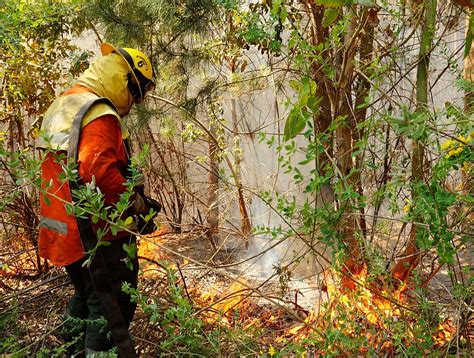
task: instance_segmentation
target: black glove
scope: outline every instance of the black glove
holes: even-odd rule
[[[150,197],[145,196],[145,203],[150,210],[150,208],[154,209],[155,213],[154,217],[160,212],[162,207],[160,203],[156,200]]]

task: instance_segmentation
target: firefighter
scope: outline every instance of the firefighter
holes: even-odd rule
[[[103,195],[105,207],[114,205],[125,190],[129,157],[127,142],[128,132],[121,119],[128,114],[133,104],[142,102],[146,95],[155,88],[152,66],[148,57],[136,49],[118,48],[104,42],[101,46],[102,56],[93,61],[85,72],[75,81],[73,85],[56,99],[45,114],[37,147],[44,149],[41,168],[42,192],[40,199],[39,256],[49,260],[53,265],[65,267],[75,290],[65,313],[70,317],[65,326],[69,328],[69,336],[84,345],[78,349],[90,356],[117,346],[121,356],[133,356],[134,352],[128,333],[128,326],[133,318],[136,306],[121,289],[122,282],[126,282],[136,289],[137,285],[138,262],[136,256],[131,258],[133,270],[126,263],[127,254],[123,248],[124,244],[130,245],[136,243],[136,237],[128,232],[137,229],[133,221],[127,229],[112,234],[109,230],[102,239],[110,242],[109,246],[99,246],[90,265],[83,265],[87,258],[86,251],[97,242],[96,232],[99,228],[103,230],[107,225],[101,221],[95,223],[88,217],[84,218],[76,217],[66,209],[66,203],[74,201],[74,187],[93,182]],[[138,215],[149,211],[145,199],[140,193],[134,193],[128,214]],[[77,165],[79,182],[64,180],[64,170],[72,162]],[[108,335],[109,331],[103,327],[104,317],[108,323],[113,339]]]

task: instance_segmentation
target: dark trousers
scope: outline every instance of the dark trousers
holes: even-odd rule
[[[68,320],[65,325],[68,332],[65,336],[70,342],[75,341],[75,351],[84,349],[83,343],[85,338],[85,347],[97,351],[107,351],[115,346],[104,318],[101,302],[94,289],[93,281],[88,268],[83,266],[84,258],[65,267],[75,289],[74,295],[70,300],[67,311]],[[122,283],[127,282],[133,287],[137,288],[138,264],[138,258],[129,259],[133,266],[132,271],[123,260],[128,257],[123,248],[124,243],[136,243],[136,238],[133,236],[122,239],[113,240],[109,246],[101,246],[98,250],[102,253],[113,289],[116,295],[120,310],[125,321],[128,326],[132,320],[136,309],[136,303],[130,301],[130,296],[121,290]]]

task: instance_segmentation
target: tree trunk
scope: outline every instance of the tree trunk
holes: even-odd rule
[[[234,175],[234,180],[237,186],[237,190],[239,206],[240,217],[241,225],[241,231],[244,237],[245,243],[245,247],[248,248],[248,242],[251,230],[251,226],[246,205],[241,182],[240,166],[241,162],[240,157],[235,160]],[[232,97],[231,102],[231,112],[233,127],[234,135],[238,137],[238,120],[236,104],[236,99]]]
[[[437,0],[426,0],[424,8],[424,20],[421,31],[421,39],[418,60],[416,83],[416,111],[420,114],[428,111],[429,66],[432,44],[435,33],[435,28]],[[392,271],[393,276],[401,281],[407,280],[411,272],[418,264],[420,260],[420,252],[416,242],[417,234],[417,223],[420,223],[420,217],[415,214],[412,224],[407,244],[403,256],[397,263]],[[423,180],[423,168],[424,150],[423,143],[417,140],[413,140],[412,147],[412,160],[411,183],[413,185],[412,192],[412,202],[416,203],[418,199],[415,187],[417,183]]]
[[[335,102],[337,107],[336,108],[335,118],[344,117],[345,119],[340,122],[336,130],[337,160],[339,168],[343,177],[344,183],[346,190],[353,190],[357,188],[357,176],[351,171],[354,167],[353,160],[353,147],[356,128],[354,127],[353,110],[353,103],[351,91],[351,86],[353,81],[354,65],[354,59],[356,52],[356,22],[357,17],[353,9],[348,10],[352,16],[348,23],[346,32],[344,38],[345,51],[340,65],[338,91]],[[347,258],[344,271],[356,274],[361,271],[363,263],[361,257],[361,252],[359,243],[356,236],[357,223],[356,216],[354,212],[354,204],[350,199],[340,203],[344,214],[340,223],[340,231],[346,245]],[[354,288],[354,283],[350,280],[343,280],[342,285],[346,288]]]
[[[470,51],[468,55],[464,60],[464,69],[463,74],[464,80],[470,82],[474,82],[474,42],[472,42]],[[474,106],[474,92],[470,90],[466,90],[464,100],[464,110],[469,114],[473,112]],[[471,17],[467,14],[466,22],[466,26],[469,30],[469,18]]]
[[[353,102],[351,91],[354,71],[354,60],[357,49],[357,17],[353,9],[349,9],[353,18],[348,22],[346,31],[343,39],[344,51],[337,51],[337,59],[330,59],[334,55],[328,50],[323,53],[329,63],[333,62],[338,69],[337,82],[330,81],[321,70],[319,62],[314,64],[312,76],[318,86],[316,94],[321,100],[319,113],[313,118],[315,135],[325,133],[331,138],[324,144],[326,152],[317,159],[316,167],[321,175],[325,175],[326,165],[333,154],[332,136],[335,136],[337,164],[345,182],[345,187],[356,187],[355,176],[351,173],[353,166],[352,158],[353,148],[353,137],[355,129],[352,125],[354,123],[352,110]],[[343,238],[346,245],[347,258],[345,271],[355,273],[359,272],[360,264],[360,249],[355,233],[357,221],[353,213],[352,203],[347,200],[339,203],[344,213],[339,223],[339,231]],[[328,41],[329,29],[322,25],[324,11],[324,7],[318,6],[309,2],[304,4],[309,11],[311,23],[311,41],[314,46]],[[336,128],[335,133],[327,133],[333,119],[344,117]],[[342,283],[344,287],[350,288],[352,281]]]
[[[474,91],[472,91],[472,84],[474,81],[474,42],[472,42],[470,50],[468,55],[464,60],[464,66],[463,77],[465,81],[471,83],[471,86],[466,90],[464,98],[464,110],[469,117],[474,111]],[[461,170],[463,181],[462,191],[466,195],[474,195],[474,183],[467,170]],[[466,222],[474,222],[474,213],[471,212],[469,215],[470,219]],[[466,20],[466,27],[469,32],[469,20],[471,15],[467,15]]]
[[[218,196],[219,178],[219,168],[218,153],[219,151],[218,144],[210,138],[209,141],[209,163],[208,186],[208,210],[207,221],[209,226],[207,232],[207,236],[215,251],[217,248],[215,240],[218,234],[219,216]],[[210,133],[216,138],[216,130],[215,126],[216,124],[211,121],[209,129]]]
[[[317,84],[315,96],[320,99],[320,107],[318,112],[313,115],[313,125],[315,138],[319,137],[323,134],[327,135],[326,139],[321,139],[325,152],[319,154],[315,161],[315,168],[318,175],[324,177],[326,176],[330,166],[330,160],[333,156],[333,134],[329,132],[329,128],[332,122],[331,102],[328,91],[328,87],[325,83],[326,79],[320,68],[320,64],[316,62],[312,64],[312,70],[311,77]],[[310,7],[312,28],[311,43],[314,46],[324,42],[327,38],[329,34],[328,28],[322,26],[322,21],[324,12],[324,8],[317,6]],[[334,193],[332,187],[328,184],[323,184],[321,190],[316,199],[316,206],[323,207],[327,205],[333,205],[334,201]]]
[[[362,71],[367,71],[371,63],[373,56],[374,30],[378,23],[377,13],[378,9],[369,9],[363,8],[361,17],[363,25],[363,29],[361,33],[359,56],[362,64]],[[360,80],[357,89],[354,107],[355,121],[351,126],[354,128],[353,135],[355,143],[363,138],[364,134],[362,129],[358,129],[358,125],[366,120],[367,112],[367,107],[365,104],[365,100],[370,90],[370,83],[365,76],[360,76]],[[364,208],[360,204],[359,211],[360,215],[359,222],[363,238],[367,238],[367,227]],[[354,180],[356,184],[359,195],[363,197],[363,189],[360,171],[354,173],[355,177]],[[355,159],[356,168],[362,168],[362,163],[363,159],[361,154],[358,154]],[[370,77],[370,73],[366,73],[367,77]]]

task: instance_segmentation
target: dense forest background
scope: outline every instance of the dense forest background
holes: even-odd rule
[[[140,307],[131,328],[137,350],[145,356],[408,356],[437,355],[469,356],[473,339],[472,274],[474,130],[473,126],[474,26],[471,0],[299,0],[238,1],[234,0],[93,0],[0,0],[0,157],[0,313],[0,355],[59,357],[65,349],[60,333],[64,306],[71,292],[64,272],[37,256],[38,209],[40,154],[34,147],[44,113],[53,100],[98,56],[100,42],[141,49],[150,56],[157,73],[157,90],[125,119],[131,133],[133,152],[145,173],[147,193],[163,203],[158,232],[141,237],[138,252],[141,264],[139,289],[129,291]]]

